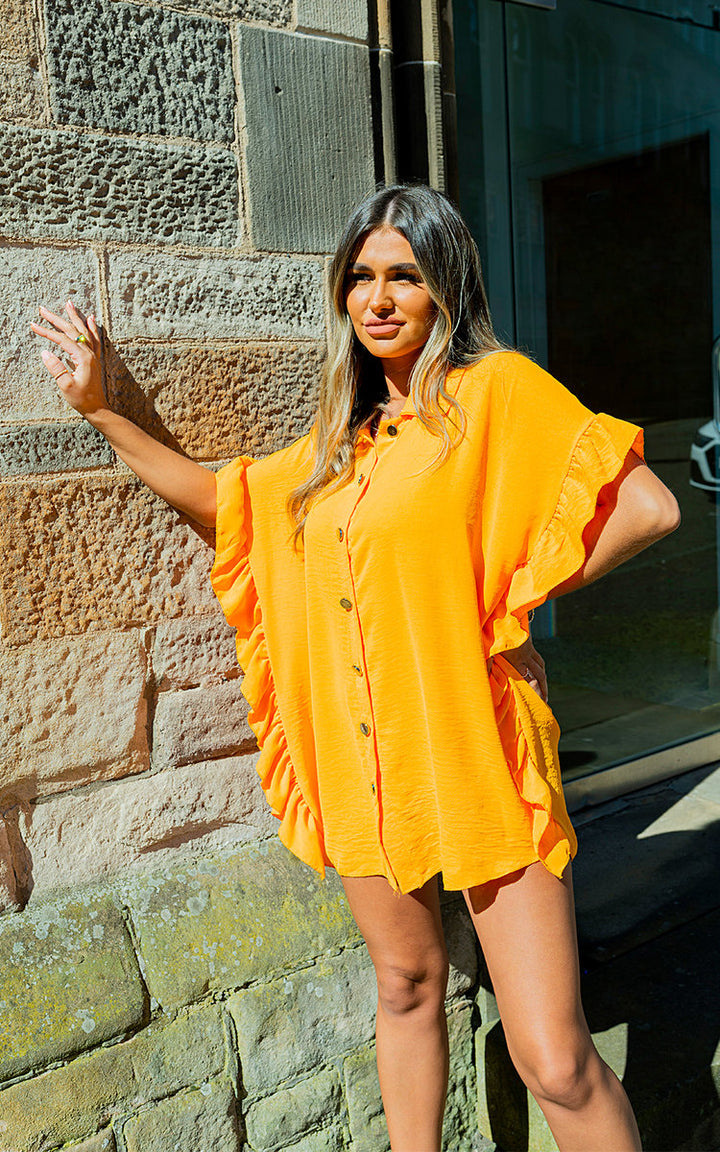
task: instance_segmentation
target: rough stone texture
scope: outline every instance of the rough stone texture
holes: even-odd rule
[[[38,306],[42,303],[54,312],[61,312],[67,299],[72,298],[80,309],[100,315],[97,258],[89,248],[49,248],[0,245],[0,294],[5,302],[3,338],[0,342],[0,373],[4,385],[0,393],[0,420],[22,421],[69,415],[70,410],[40,359],[40,348],[49,346],[48,341],[35,336],[29,329],[30,322],[38,319]]]
[[[248,704],[241,692],[240,681],[232,680],[225,683],[190,689],[180,692],[164,692],[159,695],[155,711],[153,734],[153,765],[157,768],[165,768],[187,764],[214,756],[230,756],[256,747],[256,739],[247,724]]]
[[[241,1144],[236,1117],[236,1103],[232,1086],[226,1080],[215,1080],[155,1104],[151,1109],[128,1121],[122,1130],[128,1152],[173,1152],[179,1150],[198,1152],[239,1152]]]
[[[70,0],[45,0],[51,106],[56,122],[113,129],[128,133],[158,134],[230,142],[234,136],[234,86],[229,29],[217,21],[129,3],[88,0],[78,9]]]
[[[223,844],[255,840],[273,834],[278,826],[264,797],[255,768],[256,755],[216,761],[111,784],[99,790],[56,796],[23,810],[19,818],[21,834],[32,860],[34,898],[65,886],[70,875],[74,884],[111,876],[131,865],[141,863],[146,867],[176,860],[178,848],[213,849]]]
[[[12,644],[100,628],[124,627],[215,609],[216,603],[208,580],[214,554],[191,525],[134,479],[119,477],[94,477],[7,485],[0,491],[0,534],[4,563],[0,581],[1,607],[5,638]]]
[[[442,909],[443,928],[450,961],[450,969],[447,992],[447,999],[452,1000],[465,993],[473,986],[477,978],[478,968],[477,941],[475,931],[462,897],[454,897],[443,902]]]
[[[104,1130],[78,1144],[74,1144],[69,1148],[69,1152],[116,1152],[116,1144],[113,1132],[109,1129]]]
[[[311,966],[281,979],[240,992],[229,1000],[228,1006],[237,1028],[237,1043],[242,1065],[244,1086],[249,1095],[270,1091],[279,1082],[327,1062],[369,1041],[374,1035],[377,997],[374,969],[364,948],[349,950],[336,957],[321,959]]]
[[[290,23],[293,11],[292,0],[181,0],[173,3],[173,7],[184,8],[226,16],[238,17],[243,21],[259,21],[265,24],[284,26]]]
[[[266,343],[247,343],[230,349],[198,346],[170,347],[120,348],[118,355],[109,357],[109,396],[113,407],[171,447],[179,448],[196,459],[227,459],[239,454],[264,456],[306,433],[316,411],[322,352],[316,344]]]
[[[0,1079],[6,1079],[92,1047],[142,1024],[146,1013],[146,997],[130,938],[119,912],[107,898],[89,896],[84,899],[42,906],[0,922],[0,952],[4,958],[0,994]]]
[[[13,853],[6,820],[0,818],[0,913],[15,910],[20,907],[20,898],[16,876],[13,864]]]
[[[322,270],[319,262],[282,256],[240,256],[232,258],[117,252],[110,259],[109,280],[113,337],[184,337],[203,340],[209,337],[237,338],[320,338],[324,333]]]
[[[247,982],[290,969],[330,949],[358,942],[359,936],[346,903],[340,882],[329,872],[324,882],[297,860],[277,840],[272,840],[212,857],[184,867],[168,868],[162,876],[133,882],[124,897],[131,911],[144,962],[145,977],[152,995],[165,1007],[190,1003],[209,991],[236,988]]]
[[[144,771],[149,765],[144,694],[146,657],[137,635],[103,634],[33,646],[0,654],[0,790],[6,800],[31,799],[44,791],[59,791],[89,781]]]
[[[343,0],[342,4],[334,0],[296,0],[296,16],[299,27],[312,30],[325,31],[364,41],[368,39],[368,7],[365,0]]]
[[[477,1088],[476,1084],[474,1042],[472,1023],[472,1003],[466,1002],[454,1005],[447,1018],[450,1055],[449,1086],[443,1128],[443,1148],[448,1152],[474,1152],[477,1146],[474,1141],[475,1134],[468,1120],[476,1115]],[[534,1151],[536,1146],[531,1144]]]
[[[0,88],[0,119],[39,119],[43,114],[42,84],[39,72],[38,55],[34,29],[33,8],[30,0],[4,0],[0,30],[0,67],[2,71],[2,84]]]
[[[69,421],[64,423],[48,423],[0,428],[0,476],[11,476],[35,473],[45,473],[106,466],[114,462],[114,455],[107,442],[98,431],[86,422]]]
[[[377,1070],[375,1045],[352,1054],[344,1061],[343,1070],[353,1144],[353,1152],[390,1152],[390,1144],[384,1114]]]
[[[333,1125],[305,1136],[295,1143],[282,1152],[345,1152],[348,1146],[345,1142],[343,1130],[338,1126]]]
[[[184,620],[163,622],[157,627],[152,654],[153,675],[160,691],[202,686],[237,677],[240,673],[235,646],[235,630],[228,625],[223,615],[219,612],[212,616]]]
[[[0,130],[0,216],[7,236],[186,243],[207,246],[234,245],[238,238],[237,158],[227,150],[85,135],[69,131],[40,130],[1,125]]]
[[[180,1016],[172,1023],[160,1022],[151,1025],[130,1040],[80,1056],[66,1065],[0,1091],[0,1152],[39,1152],[82,1137],[89,1131],[161,1097],[177,1092],[185,1086],[208,1081],[222,1072],[226,1058],[221,1009],[214,1005]]]
[[[274,1152],[285,1149],[307,1130],[319,1127],[329,1117],[337,1118],[342,1108],[342,1095],[337,1073],[334,1069],[323,1071],[306,1079],[291,1087],[272,1094],[251,1106],[245,1117],[248,1137],[253,1148],[259,1152]]]
[[[368,50],[362,46],[244,26],[240,34],[240,63],[246,110],[248,193],[251,236],[256,247],[273,251],[325,252],[334,250],[340,232],[353,206],[375,186]]]

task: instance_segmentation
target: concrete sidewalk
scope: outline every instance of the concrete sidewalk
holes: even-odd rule
[[[580,846],[574,871],[585,1007],[588,1020],[601,1053],[621,1077],[637,1114],[646,1152],[715,1152],[720,1149],[720,1048],[720,766],[713,765],[574,815]],[[499,1025],[493,1021],[492,996],[485,996],[480,1054],[484,1057],[487,1089],[480,1094],[481,1131],[492,1137],[501,1152],[545,1152],[557,1148],[540,1113],[520,1087],[508,1062]]]

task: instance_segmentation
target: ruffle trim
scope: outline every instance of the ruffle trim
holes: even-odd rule
[[[618,476],[630,450],[643,454],[643,431],[634,425],[605,414],[600,414],[591,421],[578,440],[553,514],[527,561],[513,573],[506,595],[495,611],[490,625],[493,639],[487,655],[494,655],[521,645],[528,638],[527,615],[531,609],[543,603],[550,592],[580,569],[586,558],[582,535],[594,516],[600,491]]]
[[[331,864],[325,852],[322,830],[302,794],[291,759],[279,711],[259,599],[250,564],[249,552],[252,536],[250,505],[246,474],[251,458],[239,457],[217,473],[217,502],[216,554],[210,578],[212,586],[229,624],[237,629],[236,644],[239,662],[244,672],[242,691],[250,706],[248,724],[256,736],[261,753],[257,765],[262,787],[273,814],[280,821],[279,838],[293,854],[324,876],[325,866]]]
[[[513,667],[501,658],[493,661],[490,680],[497,723],[505,757],[519,795],[531,811],[531,836],[537,857],[551,873],[560,877],[577,850],[577,841],[565,804],[562,788],[558,755],[559,727],[550,707],[541,699]]]

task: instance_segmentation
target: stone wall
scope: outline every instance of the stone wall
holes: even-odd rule
[[[375,183],[377,109],[372,104],[368,13],[363,0],[200,0],[87,0],[8,0],[0,29],[0,287],[2,306],[0,421],[1,642],[0,777],[0,1152],[45,1152],[69,1146],[84,1152],[265,1152],[387,1148],[373,1056],[374,979],[336,878],[323,882],[280,847],[258,781],[233,641],[208,587],[213,538],[150,494],[57,394],[28,327],[40,303],[60,311],[68,296],[103,319],[106,389],[113,405],[163,441],[214,467],[239,452],[264,455],[305,432],[311,418],[324,332],[323,267],[348,208]],[[443,906],[453,967],[448,1009],[454,1051],[446,1147],[469,1149],[475,1125],[473,1044],[477,956],[468,922],[455,897]]]

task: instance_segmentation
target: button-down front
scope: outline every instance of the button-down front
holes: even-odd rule
[[[527,634],[527,613],[584,563],[583,531],[595,514],[598,492],[617,477],[630,447],[640,448],[639,429],[609,416],[594,416],[547,374],[517,353],[497,353],[447,380],[467,416],[467,432],[439,468],[434,463],[441,441],[425,429],[409,398],[399,416],[380,420],[375,440],[367,428],[358,434],[353,475],[345,486],[317,497],[307,518],[303,546],[295,552],[285,498],[312,469],[312,434],[256,463],[241,457],[218,473],[218,548],[212,581],[230,622],[236,626],[251,724],[263,751],[257,768],[286,845],[320,872],[330,863],[343,875],[384,875],[396,889],[409,892],[440,871],[448,888],[466,887],[510,872],[538,859],[559,876],[576,846],[563,801],[557,762],[557,726],[550,709],[505,660],[488,658],[522,642]]]

